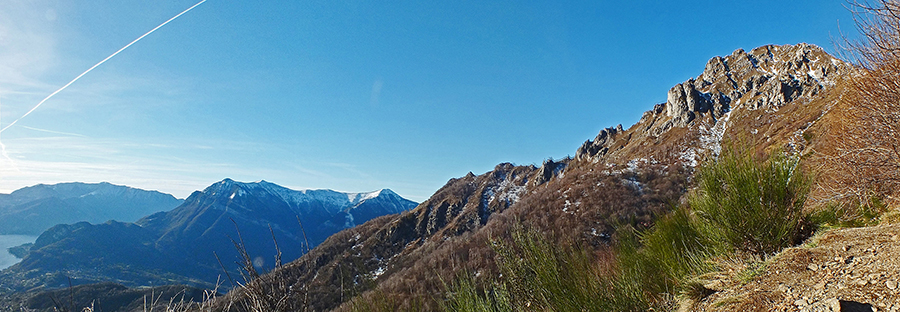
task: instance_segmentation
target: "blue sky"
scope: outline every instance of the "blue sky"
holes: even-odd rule
[[[654,104],[664,102],[669,87],[700,74],[709,58],[763,45],[808,42],[834,52],[833,39],[856,33],[851,16],[839,0],[773,1],[398,1],[382,2],[210,0],[149,35],[80,79],[0,135],[7,156],[0,157],[0,191],[5,192],[40,183],[105,181],[167,192],[181,198],[226,177],[242,181],[266,180],[292,188],[325,188],[357,192],[388,188],[415,201],[423,201],[451,178],[489,171],[498,163],[539,164],[545,159],[566,157],[601,129],[621,123],[627,128]],[[154,27],[192,5],[197,1],[92,1],[0,0],[0,126],[4,127],[85,70]]]

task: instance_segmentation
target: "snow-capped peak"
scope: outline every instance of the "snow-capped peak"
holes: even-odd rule
[[[359,193],[350,193],[340,192],[328,189],[312,189],[294,190],[263,180],[255,182],[240,182],[227,178],[206,188],[203,193],[214,196],[227,196],[231,199],[249,194],[253,196],[268,195],[275,196],[291,206],[296,207],[312,202],[319,202],[328,210],[339,211],[354,207],[368,200],[384,195],[394,197],[400,196],[388,189]]]
[[[356,204],[377,197],[381,194],[381,190],[371,192],[363,193],[351,193],[347,194],[349,199],[351,203]]]

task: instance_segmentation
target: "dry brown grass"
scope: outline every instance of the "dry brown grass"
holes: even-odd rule
[[[454,236],[435,236],[402,253],[391,266],[399,269],[379,281],[377,287],[360,295],[342,306],[338,311],[407,311],[440,310],[439,302],[446,296],[446,284],[456,280],[460,274],[466,273],[479,276],[474,280],[479,283],[496,278],[500,272],[496,262],[498,256],[490,244],[491,241],[509,241],[512,229],[524,223],[546,235],[552,245],[561,247],[577,245],[586,247],[599,262],[612,263],[608,246],[615,237],[615,229],[620,227],[635,228],[648,228],[657,215],[664,214],[685,190],[686,179],[681,166],[664,167],[660,165],[646,165],[633,172],[612,173],[608,171],[576,164],[561,177],[532,189],[515,204],[504,210],[493,214],[485,225],[472,231]]]
[[[856,24],[863,38],[856,41],[846,41],[847,55],[860,71],[848,77],[845,87],[839,95],[831,117],[834,122],[825,134],[829,143],[822,146],[822,166],[829,182],[822,185],[833,199],[864,204],[874,197],[883,198],[893,203],[900,181],[900,109],[900,1],[893,0],[855,1],[851,3],[854,10]]]

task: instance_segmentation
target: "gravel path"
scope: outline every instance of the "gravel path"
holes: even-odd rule
[[[748,280],[735,278],[741,274],[719,274],[719,278],[705,282],[706,287],[717,291],[696,304],[684,303],[681,310],[696,311],[900,311],[900,224],[871,227],[833,230],[811,239],[806,245],[787,249],[768,261],[760,273]]]

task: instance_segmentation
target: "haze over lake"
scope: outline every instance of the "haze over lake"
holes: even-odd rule
[[[27,243],[32,243],[36,240],[37,236],[17,235],[0,235],[0,269],[5,269],[17,263],[21,260],[17,258],[8,252],[8,248],[21,245]]]

